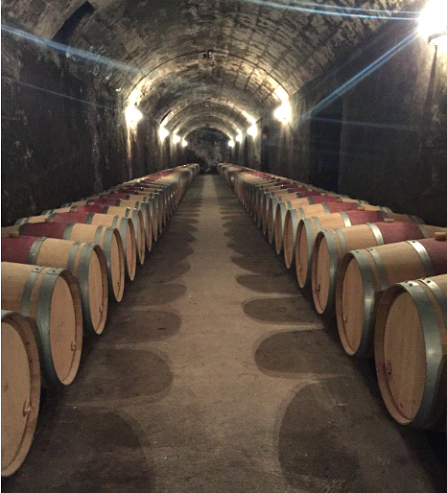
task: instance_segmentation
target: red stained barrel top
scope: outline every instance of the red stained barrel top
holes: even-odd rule
[[[66,223],[50,222],[45,222],[41,223],[31,223],[20,226],[19,230],[21,235],[32,236],[44,236],[48,237],[53,238],[63,239],[64,232],[66,227]]]
[[[407,239],[412,239],[416,240],[425,238],[421,230],[416,223],[404,222],[380,222],[376,224],[380,230],[382,234],[383,238],[385,244],[390,243],[394,243],[409,240]]]
[[[445,240],[439,241],[431,238],[429,239],[418,240],[418,243],[422,244],[427,251],[431,259],[434,270],[434,275],[439,275],[447,273],[447,241]]]
[[[18,238],[2,238],[1,245],[1,259],[2,261],[19,263],[26,264],[28,263],[29,252],[33,244],[39,237],[33,236],[21,236]]]
[[[383,221],[383,214],[379,211],[370,211],[355,210],[351,211],[345,211],[350,220],[352,226],[360,224],[364,224],[367,222],[379,222]]]

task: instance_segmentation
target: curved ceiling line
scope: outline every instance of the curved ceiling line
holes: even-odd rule
[[[191,122],[197,123],[205,128],[210,121],[218,121],[222,123],[231,135],[236,135],[242,132],[241,126],[234,122],[224,119],[218,114],[213,114],[206,116],[197,116],[195,115],[178,123],[176,127],[171,130],[171,133],[176,134],[184,134],[188,132],[191,126]]]
[[[163,62],[152,68],[147,72],[143,72],[144,76],[140,77],[138,81],[128,90],[128,98],[130,103],[139,105],[142,101],[138,101],[138,95],[134,101],[131,101],[131,96],[136,90],[140,94],[142,93],[140,85],[144,84],[151,75],[151,74],[165,66],[183,58],[187,60],[193,58],[193,56],[198,58],[204,51],[200,50],[179,55]],[[254,70],[258,69],[260,72],[264,73],[265,78],[270,78],[285,94],[289,94],[280,82],[274,77],[271,74],[268,70],[245,58],[237,55],[233,55],[227,52],[223,51],[214,50],[213,53],[218,56],[223,56],[227,58],[237,60],[250,66]],[[166,78],[166,74],[160,75],[149,81],[151,90],[156,88],[154,82],[158,82]],[[145,98],[146,99],[151,95],[148,93]]]
[[[220,115],[212,115],[205,117],[197,117],[195,116],[182,121],[181,123],[173,133],[185,133],[189,131],[189,127],[197,123],[205,128],[211,121],[216,122],[220,122],[232,135],[237,133],[241,130],[235,123],[227,121],[221,118]]]
[[[190,133],[195,129],[200,128],[207,128],[211,125],[216,124],[221,126],[221,128],[225,128],[225,133],[229,136],[233,136],[237,134],[240,129],[235,125],[223,120],[216,115],[216,116],[206,118],[200,117],[198,118],[196,117],[183,121],[181,126],[177,127],[176,133],[183,138]]]
[[[235,105],[227,104],[220,102],[213,102],[207,103],[199,102],[197,103],[192,103],[184,106],[174,113],[174,108],[165,120],[164,124],[168,129],[171,127],[175,128],[185,116],[185,114],[194,114],[200,116],[200,113],[209,112],[220,114],[228,120],[238,121],[238,125],[247,126],[253,123],[247,117],[237,109]],[[200,110],[197,114],[196,110]]]
[[[206,128],[202,125],[198,124],[192,127],[187,133],[183,135],[183,139],[187,139],[192,133],[198,130],[205,129],[214,129],[219,131],[225,135],[229,140],[233,138],[233,134],[232,134],[224,127],[220,125],[216,122],[215,122],[210,125],[210,126]]]
[[[168,122],[174,117],[176,113],[190,104],[193,104],[198,101],[218,101],[223,104],[230,105],[233,107],[237,107],[237,111],[243,114],[246,119],[252,124],[262,118],[259,112],[259,108],[255,109],[255,103],[244,101],[243,103],[239,101],[239,105],[236,104],[237,100],[228,88],[219,87],[218,89],[220,93],[215,95],[210,94],[210,88],[204,87],[202,93],[198,92],[192,97],[186,91],[177,97],[173,103],[164,105],[162,110],[159,109],[156,114],[153,115],[154,119],[161,118],[163,122]],[[140,107],[141,111],[145,111],[144,102]],[[247,93],[244,93],[244,97],[246,97]],[[148,109],[148,113],[150,113],[150,109]],[[162,117],[159,115],[165,115]]]

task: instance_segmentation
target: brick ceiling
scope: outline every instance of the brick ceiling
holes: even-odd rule
[[[69,45],[127,64],[131,70],[102,66],[101,70],[126,98],[136,103],[145,114],[181,134],[203,127],[213,127],[233,136],[237,130],[244,130],[325,69],[338,57],[386,22],[375,15],[371,18],[324,14],[314,11],[317,4],[328,10],[336,8],[338,13],[354,13],[339,7],[364,8],[367,14],[385,10],[394,11],[383,16],[395,15],[404,8],[415,10],[424,0],[294,0],[90,0],[89,13],[76,21],[67,41]],[[14,21],[33,33],[47,39],[52,39],[65,23],[84,4],[84,0],[2,0],[3,22]]]

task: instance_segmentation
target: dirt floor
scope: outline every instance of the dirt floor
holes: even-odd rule
[[[372,362],[349,359],[340,347],[334,324],[324,323],[298,288],[293,269],[289,272],[240,204],[222,177],[215,175],[197,177],[143,267],[139,268],[135,282],[127,285],[123,303],[111,307],[106,328],[101,338],[86,341],[80,370],[73,384],[60,393],[44,391],[37,432],[30,452],[19,472],[2,481],[2,491],[34,493],[291,493],[443,493],[447,492],[445,435],[402,427],[389,418],[380,397]]]

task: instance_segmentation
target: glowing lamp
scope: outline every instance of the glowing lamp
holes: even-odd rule
[[[429,42],[438,46],[447,47],[447,2],[444,0],[431,0],[426,6],[424,10],[421,13],[419,19],[419,33],[423,36],[427,38]]]
[[[130,123],[135,124],[139,122],[143,117],[143,114],[134,106],[130,106],[126,109],[125,113],[125,117],[127,122]]]
[[[184,148],[188,146],[188,142],[184,139],[182,141],[182,145]]]
[[[159,136],[162,141],[167,137],[169,136],[169,131],[162,125],[160,125],[159,132]]]
[[[291,118],[291,108],[289,103],[288,102],[284,102],[274,111],[273,115],[276,119],[284,123],[288,122]]]
[[[247,133],[254,138],[256,138],[258,133],[258,129],[256,125],[257,124],[254,124],[248,128]]]
[[[177,144],[181,142],[183,140],[176,134],[173,135],[173,140],[174,144]]]
[[[231,138],[228,142],[228,146],[231,148],[233,148],[235,145],[235,141],[232,139]]]
[[[238,142],[241,143],[242,141],[242,134],[238,134],[235,139],[237,143]]]

